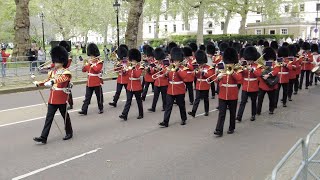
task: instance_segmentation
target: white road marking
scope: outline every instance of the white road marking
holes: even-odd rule
[[[2,110],[0,110],[0,113],[4,112],[17,110],[22,109],[33,107],[44,105],[44,103],[39,103],[41,104],[37,104],[26,106],[25,106],[14,108]],[[102,93],[105,94],[115,93],[117,91],[112,91],[108,92]],[[74,100],[84,98],[84,96],[80,96],[82,97],[77,97],[73,98]]]
[[[18,180],[23,179],[25,178],[36,174],[51,168],[64,164],[68,162],[85,156],[91,154],[95,153],[103,148],[98,148],[93,150],[92,150],[76,156],[70,158],[56,163],[50,165],[33,171],[26,174],[25,174],[12,178],[12,180]]]
[[[196,117],[203,116],[205,113],[202,113],[195,116]],[[214,112],[219,110],[217,109],[213,109],[215,110],[210,110],[209,113]]]

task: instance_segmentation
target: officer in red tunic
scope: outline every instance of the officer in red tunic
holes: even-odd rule
[[[207,55],[204,51],[200,50],[195,53],[195,56],[196,60],[199,65],[198,69],[195,70],[195,74],[197,78],[196,89],[196,98],[193,106],[192,111],[188,112],[189,116],[195,117],[200,101],[202,98],[204,101],[205,112],[205,116],[209,116],[209,93],[210,85],[207,80],[209,78],[214,74],[214,70],[212,66],[207,65]]]
[[[173,102],[176,101],[176,102],[179,107],[181,119],[181,125],[185,125],[186,124],[187,116],[185,104],[185,99],[186,87],[184,82],[183,81],[184,79],[187,75],[187,73],[184,68],[185,68],[181,63],[184,58],[183,50],[177,47],[173,47],[170,54],[171,55],[171,59],[173,62],[168,68],[167,74],[169,81],[168,89],[167,94],[166,105],[163,122],[159,123],[160,126],[164,127],[168,127],[173,105]]]
[[[297,62],[298,62],[296,57],[297,51],[296,46],[292,44],[291,43],[288,47],[289,50],[288,63],[293,65],[291,69],[289,69],[289,77],[288,94],[288,100],[291,101],[292,101],[292,96],[294,88],[295,81],[297,80]]]
[[[99,115],[103,113],[103,96],[102,85],[103,83],[102,76],[103,60],[100,60],[100,53],[98,48],[96,44],[92,43],[88,45],[87,50],[87,55],[88,55],[90,59],[88,60],[90,61],[85,64],[84,65],[82,71],[88,73],[88,78],[87,82],[85,98],[81,111],[78,113],[82,115],[87,115],[88,107],[91,101],[92,96],[94,91],[95,92],[97,99],[99,111]]]
[[[183,50],[185,58],[183,62],[184,62],[185,67],[187,67],[188,68],[186,72],[187,72],[187,75],[185,79],[184,80],[186,87],[187,90],[189,94],[189,99],[190,105],[192,105],[194,101],[194,94],[193,83],[195,78],[194,69],[193,65],[196,61],[193,55],[192,49],[189,47],[184,47]]]
[[[127,87],[127,98],[126,103],[121,115],[118,117],[126,121],[128,116],[128,115],[131,105],[133,96],[135,96],[138,107],[139,113],[139,117],[138,115],[137,119],[142,119],[144,115],[143,112],[143,108],[141,96],[142,90],[141,80],[140,78],[144,69],[139,63],[140,61],[141,63],[141,54],[139,50],[135,49],[130,49],[132,50],[129,50],[128,56],[130,64],[126,70],[129,76],[129,81]]]
[[[162,49],[160,48],[156,48],[154,52],[155,59],[159,62],[158,63],[157,67],[152,68],[152,73],[154,74],[152,78],[156,79],[155,80],[154,85],[154,95],[153,99],[152,106],[148,111],[153,112],[155,112],[156,108],[156,105],[160,94],[161,92],[162,100],[162,111],[164,111],[166,103],[166,100],[167,90],[169,82],[167,76],[166,77],[167,67],[168,65],[164,63],[166,56]]]
[[[35,81],[34,84],[37,86],[45,86],[50,88],[50,95],[48,103],[48,109],[45,124],[40,137],[34,137],[34,141],[43,143],[44,144],[46,143],[55,114],[58,109],[64,119],[66,135],[63,139],[64,140],[72,139],[73,133],[70,117],[67,111],[67,105],[69,88],[69,84],[71,80],[71,73],[66,69],[68,61],[68,53],[65,48],[60,46],[56,46],[51,51],[51,55],[52,61],[55,65],[55,68],[48,73],[48,79],[42,82]]]
[[[302,88],[303,83],[304,75],[306,75],[305,89],[308,89],[309,83],[309,79],[312,68],[313,56],[310,50],[310,44],[308,42],[304,42],[302,45],[302,50],[303,50],[301,55],[302,60],[302,64],[301,68],[302,68],[300,79],[299,89],[303,89]]]
[[[153,72],[152,73],[152,68],[155,67],[155,61],[154,59],[153,48],[149,46],[145,48],[147,49],[146,50],[145,53],[147,62],[147,66],[145,70],[144,81],[144,86],[142,94],[142,100],[145,101],[148,90],[150,85],[152,86],[152,89],[154,89],[154,79],[152,78]]]
[[[229,129],[227,133],[229,134],[233,134],[235,129],[236,112],[238,96],[238,90],[237,84],[241,81],[242,77],[242,74],[234,70],[230,70],[234,64],[238,63],[238,54],[236,50],[232,48],[226,48],[224,51],[223,57],[223,61],[225,65],[225,71],[218,74],[217,74],[216,78],[216,82],[219,83],[219,115],[216,128],[214,134],[220,137],[223,135],[223,130],[226,114],[227,107],[229,108],[230,114],[230,122]]]
[[[242,85],[242,90],[241,101],[236,120],[241,123],[243,115],[249,96],[251,99],[251,119],[249,120],[253,121],[255,120],[257,103],[257,98],[259,89],[258,84],[258,75],[256,70],[257,68],[257,64],[255,64],[255,62],[259,57],[260,55],[255,47],[251,46],[244,48],[243,54],[243,58],[247,61],[247,65],[243,67],[242,76],[243,76]]]
[[[210,58],[211,60],[214,73],[213,71],[214,75],[215,73],[216,63],[214,62],[215,58],[216,50],[215,51],[215,46],[213,44],[209,44],[208,46],[207,44],[206,52],[207,50],[208,62]],[[215,99],[215,95],[216,93],[215,88],[216,90],[215,85],[215,83],[213,82],[210,84],[211,88],[211,98],[214,99]]]
[[[128,53],[127,47],[123,45],[121,47],[121,44],[117,51],[118,58],[119,60],[117,65],[115,66],[114,71],[116,71],[118,74],[117,81],[116,92],[114,96],[113,97],[113,102],[110,102],[109,105],[115,107],[117,106],[117,103],[120,97],[122,89],[124,88],[126,90],[128,82],[129,82],[129,76],[127,72],[124,69],[127,67],[128,63],[127,57]]]

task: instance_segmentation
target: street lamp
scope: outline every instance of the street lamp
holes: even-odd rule
[[[44,28],[44,13],[42,12],[41,11],[40,16],[42,23],[42,42],[44,53],[46,51],[45,48],[45,43]]]
[[[120,37],[119,26],[119,11],[120,5],[118,1],[119,0],[115,0],[114,4],[113,5],[114,9],[115,8],[116,13],[116,17],[117,31],[117,46],[119,47],[120,42],[120,38],[119,35]]]

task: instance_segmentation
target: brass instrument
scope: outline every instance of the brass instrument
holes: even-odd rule
[[[158,72],[152,75],[152,79],[156,80],[157,79],[163,76],[164,75],[160,73],[162,73],[166,70],[164,69],[160,69]]]
[[[50,68],[50,67],[52,63],[52,61],[47,61],[37,67],[37,68],[40,72],[41,70]]]
[[[260,56],[255,62],[258,66],[256,67],[258,68],[263,67],[261,68],[266,69],[269,68],[265,65],[265,61],[263,57],[264,55],[264,54]]]
[[[119,57],[118,59],[117,50],[119,48],[115,49],[112,53],[111,51],[110,58],[110,60],[114,62],[118,61]]]

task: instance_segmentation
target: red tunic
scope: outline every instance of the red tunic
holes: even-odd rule
[[[312,64],[313,60],[313,56],[311,52],[309,51],[303,53],[303,58],[301,64],[302,62],[302,70],[312,70],[313,66]]]
[[[214,74],[214,70],[211,66],[207,65],[205,65],[201,68],[200,69],[196,75],[197,79],[196,86],[196,90],[209,90],[211,85],[207,82],[207,78],[209,78]]]
[[[288,64],[287,66],[276,66],[275,68],[277,72],[278,70],[278,75],[277,75],[279,78],[279,82],[280,84],[284,84],[289,83],[289,69],[292,69],[292,64]],[[288,61],[284,61],[284,63],[288,63]]]
[[[97,61],[89,63],[87,65],[83,66],[82,72],[88,72],[88,76],[87,85],[88,87],[92,87],[101,86],[99,85],[103,84],[102,78],[102,74],[103,62],[101,61]]]
[[[166,75],[167,69],[166,69],[167,67],[165,65],[161,64],[160,67],[162,68],[159,75],[157,75],[157,78],[155,80],[154,85],[158,87],[164,86],[168,86],[169,83],[168,78]],[[152,73],[155,74],[159,72],[160,71],[155,69],[157,68],[152,68]]]
[[[250,71],[246,69],[242,71],[243,78],[242,83],[242,90],[248,92],[255,92],[259,91],[258,78],[258,73],[256,69],[257,68],[257,64],[253,64],[250,66],[254,69],[251,71]]]
[[[178,95],[185,94],[186,92],[186,87],[184,83],[184,79],[187,75],[187,72],[183,70],[183,67],[181,66],[178,71],[179,72],[173,71],[168,72],[169,85],[168,86],[167,94],[172,95]]]
[[[264,91],[272,91],[278,89],[278,84],[273,87],[269,87],[266,83],[262,76],[262,72],[264,71],[262,67],[260,67],[256,69],[258,77],[259,84],[259,88],[263,90]],[[276,68],[271,72],[272,76],[277,76],[278,74],[279,69],[277,68]]]
[[[293,57],[289,57],[287,58],[291,58],[294,60],[288,63],[291,64],[291,68],[289,68],[289,80],[294,79],[296,78],[297,72],[298,68],[297,70],[297,66],[296,64],[298,63],[297,58]]]
[[[134,69],[130,70],[128,70],[129,81],[127,86],[127,90],[130,91],[142,91],[142,86],[140,77],[142,74],[143,69],[140,68],[140,65],[136,65]]]
[[[187,56],[187,61],[186,66],[188,69],[187,71],[186,69],[187,75],[184,80],[184,82],[193,82],[195,77],[193,63],[194,65],[195,58],[192,56],[188,57]]]
[[[155,59],[152,57],[148,57],[148,61],[149,67],[150,69],[148,70],[147,68],[147,72],[145,74],[144,78],[145,82],[150,82],[150,83],[154,82],[154,78],[153,80],[152,75],[153,75],[151,71],[152,67],[149,65],[154,64],[155,64]]]
[[[237,100],[238,98],[238,89],[237,84],[239,84],[241,82],[242,78],[242,74],[240,73],[234,73],[230,75],[224,74],[220,80],[216,80],[219,84],[219,99],[228,100]]]
[[[7,59],[10,55],[11,54],[7,54],[4,50],[1,51],[2,58],[2,62],[4,65],[5,63],[6,65]]]

